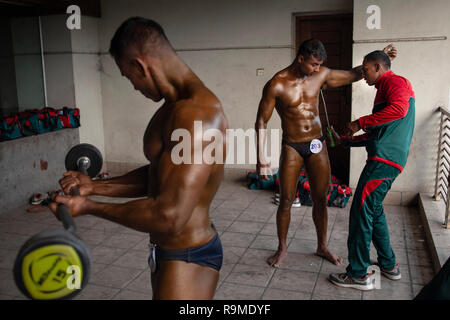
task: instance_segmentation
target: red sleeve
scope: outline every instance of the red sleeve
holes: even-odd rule
[[[404,117],[407,114],[409,106],[409,100],[411,96],[411,91],[406,80],[399,78],[392,78],[385,86],[386,94],[385,94],[387,106],[382,110],[370,115],[359,118],[360,127],[364,130],[369,127],[381,125],[391,122]]]

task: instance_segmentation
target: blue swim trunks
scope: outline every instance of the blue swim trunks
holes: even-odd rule
[[[156,272],[156,261],[179,260],[213,268],[220,272],[223,260],[223,256],[222,245],[218,233],[207,243],[201,246],[184,249],[179,249],[165,250],[150,243],[150,254],[148,263],[152,272]]]

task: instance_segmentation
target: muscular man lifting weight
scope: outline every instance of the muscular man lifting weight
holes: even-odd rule
[[[310,182],[313,205],[313,218],[316,229],[318,242],[316,254],[337,265],[342,264],[342,258],[333,254],[328,248],[326,243],[327,235],[327,212],[326,201],[330,179],[330,168],[327,150],[319,117],[318,100],[320,88],[343,86],[362,79],[362,67],[358,66],[348,71],[334,70],[321,66],[326,59],[326,52],[322,43],[314,38],[301,43],[297,56],[291,65],[275,74],[273,78],[265,85],[259,107],[255,126],[258,136],[258,156],[257,171],[262,179],[266,179],[270,171],[270,164],[266,163],[264,157],[264,134],[260,134],[260,130],[264,131],[275,107],[280,116],[283,134],[279,173],[280,185],[280,202],[277,213],[277,229],[279,242],[278,249],[267,261],[271,266],[278,267],[283,261],[287,254],[286,240],[290,221],[290,209],[295,197],[298,179],[304,165]],[[392,60],[396,55],[396,49],[390,45],[384,49]]]
[[[123,76],[129,79],[135,88],[148,98],[156,102],[164,99],[165,103],[158,109],[149,123],[143,139],[144,153],[150,164],[128,173],[123,176],[102,181],[93,181],[88,177],[76,172],[67,172],[59,182],[67,195],[73,186],[78,185],[81,196],[58,196],[50,207],[54,213],[59,202],[68,205],[73,216],[91,214],[149,234],[154,248],[148,260],[152,270],[151,279],[154,299],[211,299],[214,295],[222,262],[222,247],[219,237],[209,218],[209,207],[223,176],[223,161],[210,164],[205,163],[193,164],[182,163],[177,165],[171,160],[171,152],[176,142],[171,140],[172,132],[177,129],[184,129],[190,132],[193,155],[195,145],[207,146],[200,136],[194,136],[194,121],[202,121],[203,130],[216,129],[225,135],[227,123],[220,101],[176,54],[165,35],[162,27],[152,20],[136,17],[127,20],[119,27],[111,41],[110,50]],[[120,204],[104,203],[89,200],[87,195],[100,195],[114,197],[145,197],[141,199]],[[221,147],[226,150],[225,139]]]

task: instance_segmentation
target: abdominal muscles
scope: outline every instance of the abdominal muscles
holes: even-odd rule
[[[298,142],[309,141],[321,135],[321,125],[319,116],[316,108],[307,103],[302,103],[298,105],[299,106],[286,108],[281,116],[282,120],[283,136],[286,139],[293,142]]]

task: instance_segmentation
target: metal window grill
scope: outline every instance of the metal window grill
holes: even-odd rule
[[[441,200],[441,195],[446,205],[444,227],[448,229],[450,228],[449,216],[450,206],[450,191],[449,193],[450,180],[450,113],[447,108],[439,107],[438,109],[441,115],[440,121],[439,134],[438,155],[436,169],[435,189],[434,196],[436,201]]]

